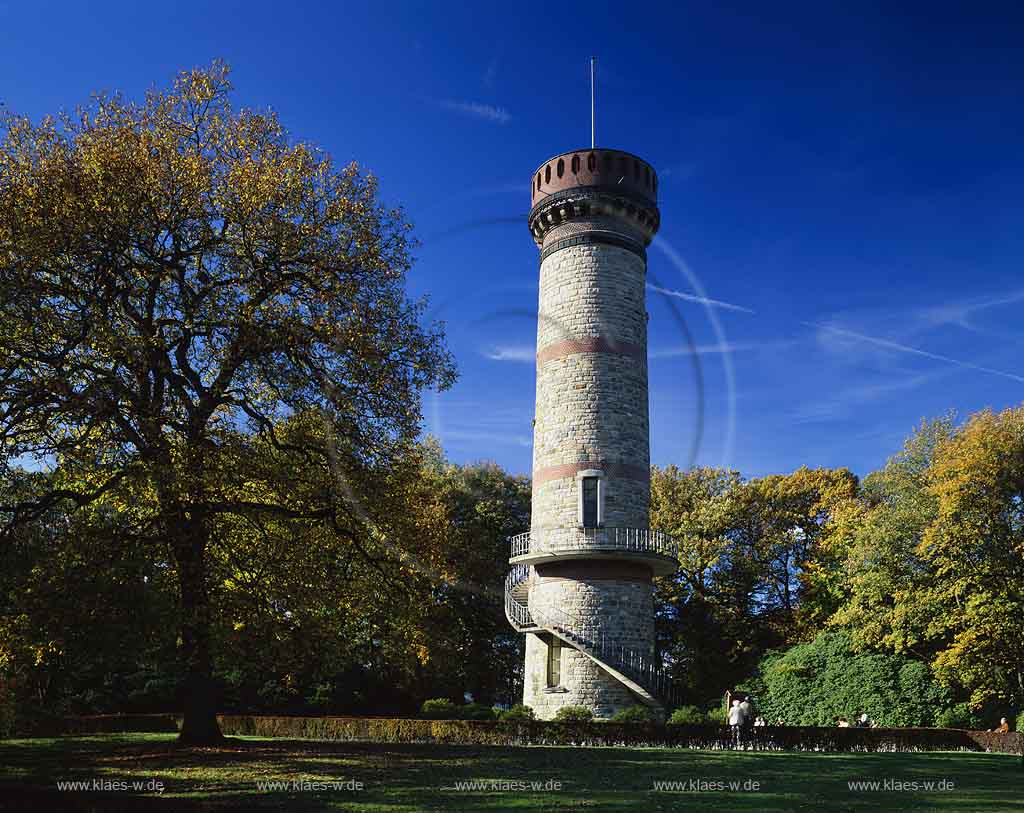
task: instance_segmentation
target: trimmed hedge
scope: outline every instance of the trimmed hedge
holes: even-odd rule
[[[27,736],[38,737],[68,735],[81,735],[107,733],[177,733],[180,728],[180,715],[170,714],[115,714],[113,715],[95,715],[64,717],[41,718],[30,721],[24,718],[19,722],[23,724],[13,736]]]
[[[434,720],[398,718],[222,715],[217,718],[224,734],[351,742],[418,743],[513,746],[546,745],[669,747],[717,750],[733,749],[732,734],[728,726],[674,725],[601,722]],[[929,728],[873,729],[826,727],[766,727],[749,728],[744,732],[743,747],[752,750],[831,751],[842,752],[987,751],[1018,754],[1024,753],[1024,734]],[[173,714],[133,714],[69,717],[51,721],[31,732],[32,736],[134,732],[177,733],[180,717]]]
[[[435,720],[350,717],[280,717],[231,715],[218,717],[224,734],[329,740],[398,743],[432,743],[511,746],[550,745],[674,747],[708,749],[732,749],[732,733],[727,726],[672,725],[601,722],[578,722]],[[839,751],[847,752],[984,751],[1019,754],[1024,746],[1024,735],[947,729],[879,729],[768,726],[746,729],[743,747],[753,750]]]

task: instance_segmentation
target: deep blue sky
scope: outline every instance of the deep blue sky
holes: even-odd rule
[[[734,467],[751,476],[810,466],[848,466],[861,475],[881,465],[921,417],[1019,404],[1024,394],[1020,309],[1024,306],[1024,150],[1024,16],[1009,3],[911,4],[556,4],[273,3],[31,3],[0,0],[0,99],[12,110],[37,116],[81,103],[101,87],[137,95],[183,69],[224,57],[233,67],[238,104],[275,108],[296,138],[317,143],[343,162],[354,158],[381,177],[384,200],[404,205],[422,241],[410,288],[431,298],[433,312],[445,320],[462,376],[453,391],[427,399],[425,423],[456,461],[492,459],[517,472],[529,472],[538,255],[525,226],[531,171],[550,155],[589,144],[588,56],[598,55],[598,145],[639,153],[659,171],[663,230],[649,253],[651,279],[683,297],[650,292],[652,462],[689,464],[698,422],[693,357],[669,301],[692,333],[704,382],[704,425],[696,462]],[[692,300],[696,295],[726,304],[709,306]]]

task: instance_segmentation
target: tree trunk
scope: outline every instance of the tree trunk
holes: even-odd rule
[[[221,741],[223,737],[216,719],[216,694],[213,680],[210,641],[211,608],[206,575],[207,529],[202,521],[191,518],[175,531],[174,549],[179,572],[181,655],[184,672],[182,687],[183,711],[183,723],[178,740],[180,744],[209,744]]]

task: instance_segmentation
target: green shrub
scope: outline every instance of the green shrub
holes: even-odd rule
[[[725,709],[720,706],[717,706],[707,710],[704,721],[708,724],[713,725],[727,725],[727,714]]]
[[[335,691],[335,687],[333,683],[327,682],[316,684],[306,698],[306,703],[314,708],[323,709],[329,708],[333,703]]]
[[[691,705],[686,705],[676,709],[667,720],[667,725],[703,725],[706,721],[705,715],[698,707]]]
[[[420,716],[426,719],[446,719],[450,720],[459,718],[458,708],[453,702],[446,698],[435,698],[424,701],[421,707]]]
[[[502,711],[499,716],[499,720],[504,721],[531,721],[537,719],[532,708],[523,704],[517,704],[506,710]]]
[[[0,684],[0,739],[13,736],[16,732],[16,719],[15,710],[16,706],[14,693]]]
[[[636,705],[619,710],[609,720],[615,723],[638,724],[645,724],[654,722],[653,716],[648,707]]]
[[[593,715],[590,709],[583,706],[564,706],[558,710],[553,719],[559,722],[591,722],[593,719]]]
[[[479,703],[473,702],[464,705],[455,707],[456,715],[459,719],[472,720],[491,720],[495,719],[495,714],[493,709],[489,706]]]
[[[783,718],[788,725],[811,726],[832,726],[841,715],[850,719],[864,712],[884,727],[907,727],[930,726],[935,723],[935,709],[949,708],[952,700],[949,691],[938,684],[927,665],[902,656],[856,651],[850,637],[844,632],[822,632],[810,642],[796,645],[782,652],[771,653],[761,660],[759,667],[764,689],[757,697],[759,713],[769,720]]]
[[[1018,732],[1024,733],[1024,710],[1016,717],[1016,725],[1014,730]]]
[[[936,726],[941,728],[974,730],[979,728],[980,724],[976,715],[966,703],[960,703],[951,707],[943,709],[936,714],[935,721]]]

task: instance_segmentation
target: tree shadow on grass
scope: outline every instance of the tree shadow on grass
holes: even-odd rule
[[[912,810],[995,811],[1019,809],[1019,787],[1024,774],[1017,756],[971,753],[859,754],[705,751],[678,749],[465,746],[459,745],[357,743],[229,738],[216,748],[178,747],[171,736],[108,736],[0,743],[0,810],[130,810],[155,807],[175,811],[245,809],[385,811],[444,810],[511,810],[672,811]],[[164,793],[57,792],[56,780],[93,780],[97,778],[162,782]],[[850,791],[848,781],[902,782],[901,789]],[[953,782],[951,790],[910,790],[912,782]],[[351,786],[316,790],[301,783],[341,781]],[[269,789],[260,782],[300,783]],[[671,789],[655,789],[659,782],[683,783]]]

